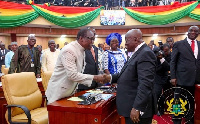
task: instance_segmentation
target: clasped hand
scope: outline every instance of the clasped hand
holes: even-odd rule
[[[110,82],[111,78],[111,76],[106,74],[102,74],[104,75],[95,75],[94,78],[95,81],[103,84],[109,82]]]

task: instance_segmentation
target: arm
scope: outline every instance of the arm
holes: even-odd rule
[[[46,72],[47,70],[46,63],[47,65],[47,61],[46,58],[47,60],[46,52],[44,52],[42,56],[42,68],[43,72]]]
[[[110,74],[109,70],[107,68],[106,70],[105,68],[104,73],[109,74]]]
[[[40,56],[39,51],[37,49],[36,56],[37,58],[34,59],[37,60],[36,64],[37,62],[36,69],[36,77],[39,78],[41,77],[41,69]]]
[[[18,66],[19,55],[20,53],[20,48],[18,48],[15,52],[11,60],[10,65],[9,72],[8,73],[10,74],[15,73],[16,70]]]
[[[170,68],[171,82],[173,85],[176,85],[176,70],[177,66],[176,63],[177,65],[178,53],[178,46],[177,42],[175,43],[174,43],[172,52],[171,57]]]
[[[137,66],[138,78],[138,82],[139,84],[137,90],[137,94],[133,104],[133,108],[140,111],[144,112],[146,109],[148,102],[149,97],[152,97],[153,85],[155,76],[156,68],[156,59],[155,54],[150,51],[148,51],[143,54],[138,62]]]
[[[5,57],[5,67],[8,68],[10,67],[10,63],[9,58],[10,54],[8,52]]]
[[[158,60],[162,63],[156,66],[156,71],[162,71],[160,70],[165,71],[169,71],[170,70],[170,66],[168,62],[163,58],[162,59]]]
[[[109,52],[105,51],[102,57],[102,68],[104,72],[104,73],[109,74],[110,74],[109,70],[108,69],[108,65],[109,61],[108,57],[108,53]]]
[[[170,71],[170,64],[165,60],[162,64],[162,68],[166,71]]]
[[[111,75],[111,85],[113,83],[117,83],[119,73]]]
[[[93,75],[85,74],[84,74],[80,72],[78,72],[78,70],[77,66],[76,61],[81,61],[81,62],[84,60],[79,60],[81,57],[80,58],[74,55],[73,51],[71,50],[67,50],[69,51],[63,51],[62,55],[61,56],[61,62],[62,62],[64,67],[66,71],[66,75],[69,81],[70,80],[76,82],[81,83],[87,86],[90,86],[94,77]]]

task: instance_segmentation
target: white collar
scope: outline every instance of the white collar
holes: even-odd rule
[[[187,40],[190,45],[191,45],[191,41],[193,41],[187,37]],[[194,41],[196,42],[198,40],[195,39]]]
[[[146,43],[144,41],[136,47],[134,51],[134,53],[143,45]]]

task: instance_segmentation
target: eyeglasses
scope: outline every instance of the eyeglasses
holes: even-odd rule
[[[129,37],[124,39],[126,40],[124,41],[128,42],[132,40],[132,39],[136,40],[140,39],[136,37]]]
[[[86,36],[87,39],[93,41],[95,40],[95,37],[88,37]]]

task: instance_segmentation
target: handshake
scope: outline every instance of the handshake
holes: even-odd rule
[[[93,80],[100,83],[104,84],[110,82],[111,80],[111,76],[106,74],[102,74],[104,75],[94,75],[94,76]]]

